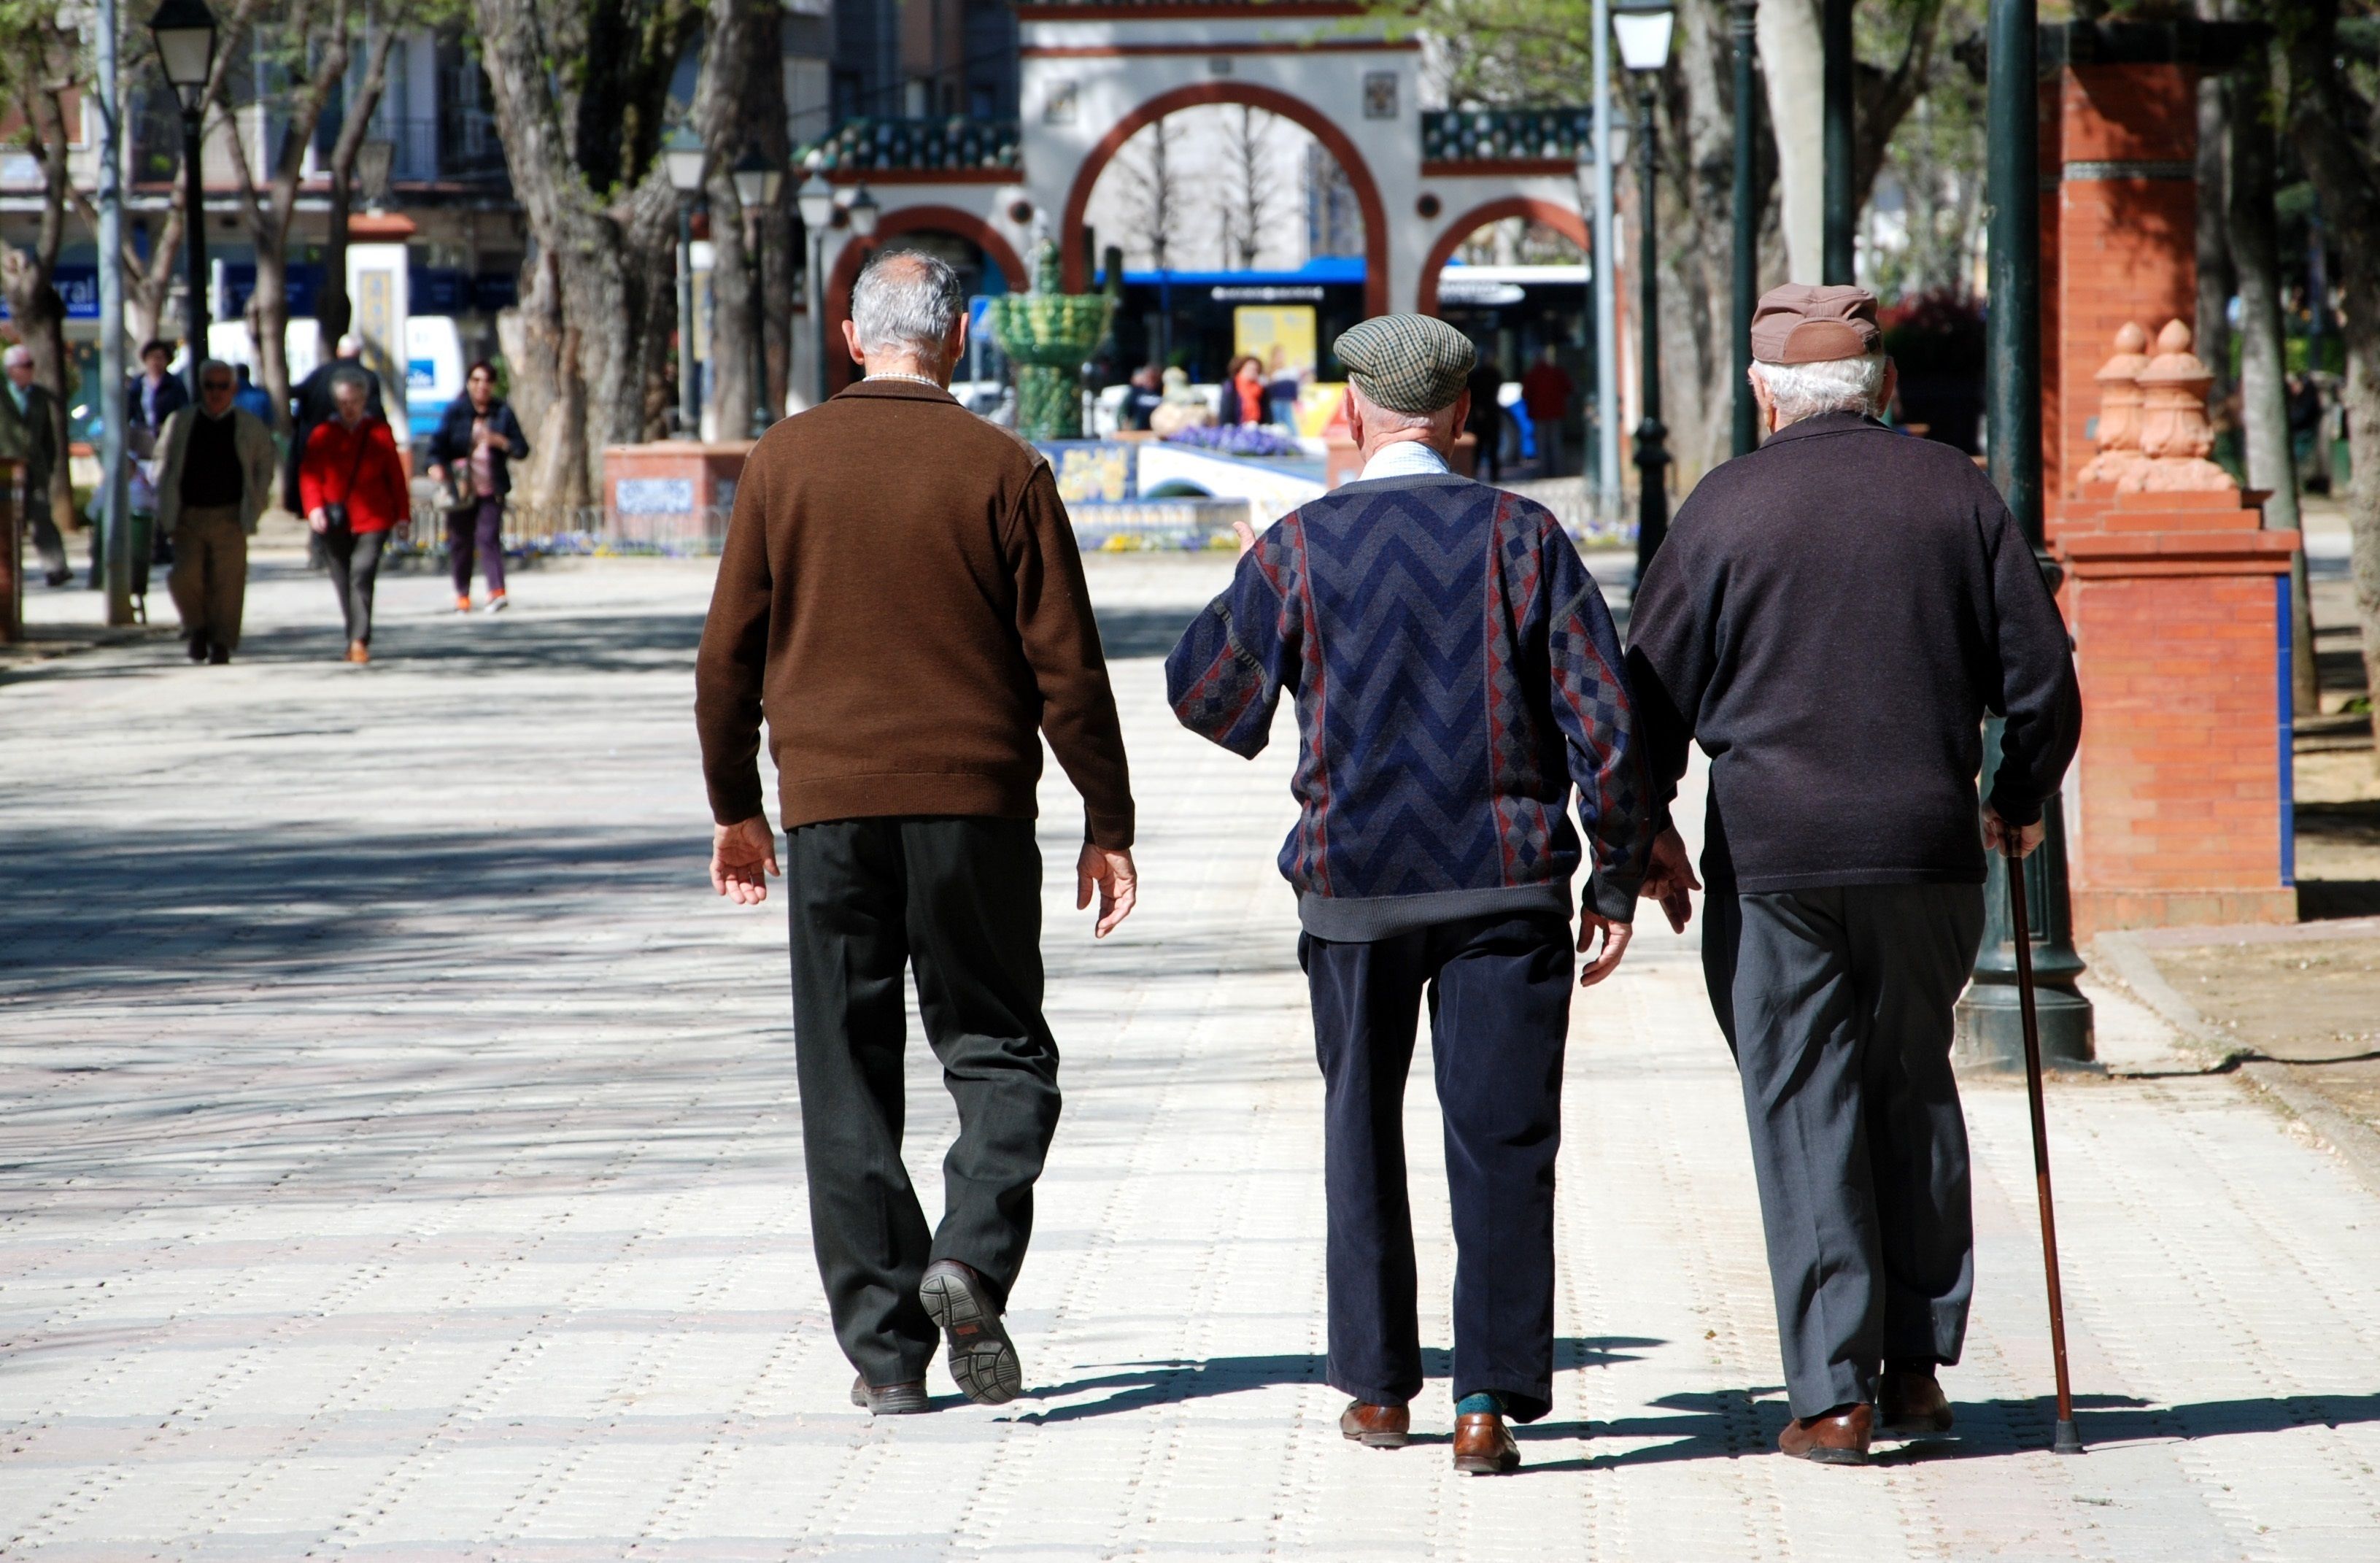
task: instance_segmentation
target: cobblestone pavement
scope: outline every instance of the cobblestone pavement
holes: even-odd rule
[[[1322,1384],[1318,1087],[1274,849],[1289,817],[1286,744],[1248,767],[1172,727],[1153,657],[1222,573],[1217,561],[1095,561],[1144,807],[1144,910],[1100,946],[1052,873],[1047,945],[1069,1098],[1014,1318],[1032,1390],[998,1412],[964,1405],[935,1368],[941,1415],[872,1424],[852,1409],[808,1252],[792,1088],[781,903],[740,913],[708,895],[687,673],[708,575],[699,565],[638,562],[521,574],[508,618],[443,616],[434,578],[391,578],[374,667],[339,666],[327,586],[268,559],[239,662],[194,670],[157,644],[84,652],[0,685],[0,1553],[31,1558],[1153,1557],[2355,1559],[2380,1555],[2380,1206],[2323,1146],[2228,1078],[2060,1082],[2051,1103],[2085,1459],[2046,1454],[2048,1365],[2022,1090],[1973,1088],[1981,1277],[1967,1363],[1948,1375],[1961,1432],[1861,1472],[1808,1467],[1764,1452],[1785,1416],[1738,1097],[1687,940],[1648,935],[1620,977],[1576,1006],[1562,1173],[1558,1407],[1523,1435],[1527,1471],[1504,1482],[1452,1475],[1443,1380],[1418,1402],[1419,1446],[1390,1455],[1342,1444]],[[1429,1342],[1446,1346],[1451,1249],[1426,1061],[1410,1098]],[[913,1051],[911,1165],[929,1187],[952,1119],[922,1045]],[[2146,1012],[2103,994],[2109,1051],[2153,1063],[2165,1044]],[[1078,814],[1060,782],[1048,794],[1045,848],[1062,864]]]

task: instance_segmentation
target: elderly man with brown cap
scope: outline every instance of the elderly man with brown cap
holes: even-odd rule
[[[1324,1091],[1330,1383],[1353,1397],[1340,1422],[1345,1437],[1375,1448],[1403,1446],[1424,1377],[1402,1125],[1402,1097],[1422,1005],[1427,1003],[1457,1249],[1453,1308],[1454,1465],[1462,1472],[1501,1474],[1520,1463],[1505,1417],[1527,1423],[1550,1409],[1553,1331],[1554,1187],[1563,1054],[1573,967],[1570,915],[1578,907],[1586,986],[1610,975],[1624,951],[1651,827],[1619,645],[1601,594],[1552,515],[1526,499],[1451,474],[1446,459],[1465,422],[1474,345],[1455,329],[1426,316],[1388,316],[1359,322],[1334,345],[1350,375],[1349,424],[1366,461],[1359,479],[1299,508],[1258,537],[1245,527],[1235,581],[1189,628],[1167,662],[1169,697],[1185,727],[1251,757],[1266,745],[1279,697],[1293,693],[1302,744],[1293,790],[1302,808],[1279,860],[1296,893]],[[1565,814],[1574,788],[1586,850]],[[1572,878],[1587,867],[1584,903],[1572,902]]]
[[[1954,1004],[1972,969],[1982,930],[1985,847],[2028,853],[2080,734],[2080,704],[2064,628],[2031,550],[1998,494],[1961,452],[1893,431],[1876,419],[1894,385],[1868,293],[1853,287],[1791,285],[1767,294],[1754,317],[1752,384],[1767,434],[1762,447],[1706,475],[1683,505],[1633,601],[1629,661],[1663,825],[1644,887],[1682,928],[1694,876],[1667,814],[1693,738],[1712,759],[1702,869],[1709,887],[1702,949],[1708,994],[1742,1074],[1792,1418],[1780,1449],[1825,1463],[1863,1464],[1874,1435],[1947,1432],[1953,1417],[1935,1373],[1960,1359],[1973,1278],[1967,1144],[1950,1060]],[[1985,713],[2005,717],[1987,802],[1978,803]]]

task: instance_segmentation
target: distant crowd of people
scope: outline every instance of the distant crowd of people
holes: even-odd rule
[[[413,507],[411,464],[391,423],[382,378],[362,360],[362,342],[350,334],[290,392],[288,444],[276,440],[272,399],[243,367],[210,358],[197,366],[198,401],[172,370],[173,345],[149,341],[125,390],[132,596],[146,598],[152,564],[163,564],[191,661],[226,664],[239,643],[248,574],[248,545],[281,479],[280,498],[310,528],[310,563],[330,575],[342,611],[347,662],[369,663],[375,582],[387,545],[407,533]],[[477,362],[427,444],[428,474],[444,519],[456,612],[470,612],[473,569],[484,576],[489,611],[508,606],[501,536],[514,461],[530,449],[517,417],[499,394],[493,366]],[[6,390],[0,397],[0,454],[22,460],[24,508],[46,583],[67,588],[75,576],[47,497],[59,459],[54,391],[36,382],[32,352],[18,344],[5,354]],[[103,538],[91,527],[88,586],[103,585]]]

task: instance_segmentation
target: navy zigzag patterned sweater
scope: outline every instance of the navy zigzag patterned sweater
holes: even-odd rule
[[[1452,918],[1546,909],[1566,916],[1582,846],[1565,813],[1573,782],[1593,859],[1587,903],[1607,917],[1632,919],[1651,835],[1650,802],[1618,638],[1601,593],[1551,514],[1522,497],[1458,477],[1430,476],[1353,482],[1300,508],[1266,531],[1239,565],[1232,587],[1197,617],[1167,660],[1168,697],[1184,726],[1245,757],[1265,748],[1280,693],[1293,690],[1303,747],[1293,785],[1302,814],[1280,855],[1308,933],[1336,940],[1375,939]]]

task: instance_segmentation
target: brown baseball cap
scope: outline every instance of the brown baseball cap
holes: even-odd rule
[[[1757,303],[1749,332],[1753,358],[1767,363],[1791,365],[1864,357],[1881,350],[1876,296],[1860,287],[1840,285],[1786,284],[1766,293]]]

